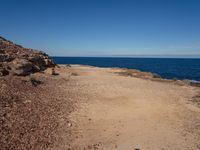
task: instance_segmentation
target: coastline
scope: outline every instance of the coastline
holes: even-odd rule
[[[7,130],[2,130],[1,142],[6,150],[14,146],[18,149],[65,149],[126,149],[134,148],[149,149],[160,149],[164,148],[173,149],[196,149],[199,145],[200,135],[199,131],[200,107],[199,98],[200,92],[200,88],[185,83],[181,81],[170,81],[153,76],[153,74],[130,69],[120,68],[104,68],[82,65],[58,65],[55,69],[56,75],[49,74],[48,71],[40,72],[24,77],[18,77],[12,76],[0,77],[1,87],[1,98],[5,104],[1,106],[1,119],[4,119],[3,127]],[[33,86],[29,79],[33,78],[42,82],[36,86]],[[18,93],[6,98],[5,93]],[[15,137],[8,143],[5,141],[12,136]]]
[[[152,58],[146,59],[148,58],[105,58],[100,57],[96,58],[90,57],[53,57],[53,58],[58,64],[62,63],[63,64],[79,64],[90,65],[98,67],[106,67],[110,68],[115,67],[133,69],[137,69],[142,71],[156,73],[167,79],[177,79],[184,80],[184,79],[200,81],[199,74],[200,70],[199,72],[200,59],[167,59],[157,58],[159,59]]]
[[[131,69],[123,67],[101,67],[89,65],[77,64],[57,64],[60,66],[64,66],[68,65],[73,66],[73,65],[76,66],[81,66],[101,68],[118,70],[120,72],[115,72],[118,74],[124,76],[135,77],[139,78],[148,79],[153,81],[170,82],[179,84],[184,85],[189,85],[193,86],[200,87],[200,81],[195,80],[183,79],[178,79],[176,78],[172,79],[168,79],[163,77],[159,74],[158,73],[142,71],[138,69]]]

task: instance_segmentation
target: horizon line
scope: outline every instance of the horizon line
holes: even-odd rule
[[[187,55],[131,55],[133,56],[129,55],[131,56],[125,55],[87,55],[89,56],[85,55],[61,55],[62,56],[56,55],[50,55],[50,57],[86,57],[101,58],[173,58],[177,59],[175,58],[186,59],[200,59],[200,55],[189,55],[191,56]]]

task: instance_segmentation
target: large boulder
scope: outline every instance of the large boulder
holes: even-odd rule
[[[32,73],[43,71],[51,67],[55,67],[56,64],[51,60],[47,54],[41,51],[31,49],[23,48],[22,46],[12,43],[14,42],[9,41],[4,38],[0,37],[0,76],[9,75],[7,74],[22,76],[28,75]]]
[[[9,65],[9,66],[11,69],[11,73],[14,75],[22,76],[29,75],[33,70],[33,64],[29,61],[25,59],[22,58],[22,59],[17,58],[13,60]]]

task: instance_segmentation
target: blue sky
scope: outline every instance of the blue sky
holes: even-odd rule
[[[27,47],[43,50],[53,56],[133,56],[138,55],[178,57],[200,57],[200,0],[31,0],[0,0],[0,35],[8,39]]]

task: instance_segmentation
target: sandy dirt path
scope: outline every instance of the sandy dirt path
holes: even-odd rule
[[[198,92],[195,88],[187,86],[180,86],[170,83],[157,82],[138,78],[121,76],[115,73],[118,69],[100,68],[74,65],[72,68],[72,72],[76,73],[71,78],[77,82],[76,89],[78,93],[77,102],[77,110],[70,115],[71,124],[70,126],[72,135],[70,144],[63,142],[59,149],[65,149],[82,150],[86,149],[117,150],[134,150],[138,149],[143,150],[196,150],[200,149],[200,141],[199,137],[200,125],[200,109],[188,101]]]

